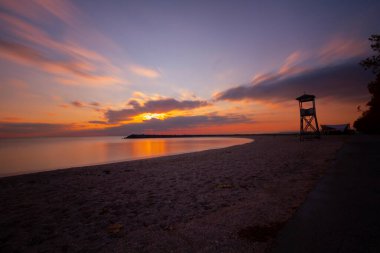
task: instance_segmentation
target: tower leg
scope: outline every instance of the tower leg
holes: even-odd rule
[[[317,137],[320,138],[320,132],[318,123],[316,115],[315,116],[315,121],[317,132]]]

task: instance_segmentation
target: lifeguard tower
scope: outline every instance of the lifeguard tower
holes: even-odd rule
[[[301,141],[305,139],[306,138],[310,139],[313,138],[320,138],[320,132],[317,119],[315,105],[315,96],[313,95],[305,94],[301,96],[300,96],[295,99],[299,101],[300,115],[300,139]]]

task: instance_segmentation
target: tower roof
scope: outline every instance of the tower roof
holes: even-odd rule
[[[301,102],[305,102],[312,101],[316,98],[315,97],[314,95],[307,94],[303,94],[303,95],[296,98],[296,100],[300,101]]]

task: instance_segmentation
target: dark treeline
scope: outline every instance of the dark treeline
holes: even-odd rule
[[[375,74],[375,80],[371,81],[368,85],[368,89],[371,96],[371,100],[367,104],[368,110],[364,111],[361,117],[357,119],[354,123],[354,127],[360,132],[371,134],[380,134],[380,35],[373,35],[368,39],[372,42],[371,47],[376,54],[360,62],[360,65],[364,67],[364,69],[368,70],[372,70],[372,73]]]

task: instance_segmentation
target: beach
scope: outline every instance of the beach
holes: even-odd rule
[[[277,233],[295,212],[326,170],[333,165],[336,153],[342,146],[347,136],[326,136],[319,140],[300,142],[298,137],[294,135],[253,136],[255,142],[226,148],[150,159],[68,169],[3,178],[0,179],[0,252],[7,252],[268,252]]]

